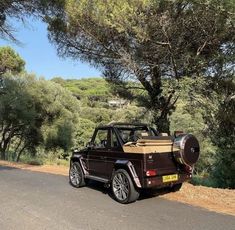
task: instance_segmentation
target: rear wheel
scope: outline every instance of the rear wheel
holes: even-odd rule
[[[131,178],[130,177],[127,171],[123,169],[118,169],[114,174],[112,180],[112,191],[115,199],[120,203],[125,204],[129,203],[134,202],[138,199],[139,195],[139,193],[136,189]]]
[[[79,163],[77,162],[73,162],[70,167],[69,176],[70,184],[75,187],[77,188],[81,187],[85,185],[85,181],[83,172],[81,167]]]

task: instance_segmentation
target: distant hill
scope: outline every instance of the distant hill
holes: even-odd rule
[[[77,79],[67,80],[57,77],[50,80],[61,85],[70,91],[79,100],[81,104],[80,111],[80,117],[84,120],[81,122],[86,124],[91,122],[95,125],[102,123],[104,124],[113,121],[133,121],[140,120],[140,118],[143,113],[143,108],[137,107],[136,103],[130,101],[124,100],[117,95],[114,94],[108,84],[104,79],[100,78],[95,78]]]
[[[65,80],[61,78],[57,77],[51,80],[57,83],[58,83],[72,92],[74,96],[78,98],[80,100],[88,98],[89,99],[94,99],[102,101],[107,101],[109,97],[110,98],[116,97],[117,96],[113,95],[109,87],[107,82],[104,79],[100,78],[90,78]]]

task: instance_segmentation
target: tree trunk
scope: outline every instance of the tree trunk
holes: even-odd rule
[[[163,117],[155,116],[154,117],[154,123],[157,127],[157,131],[161,133],[166,133],[170,134],[170,122],[168,116]]]
[[[0,143],[0,148],[1,158],[2,160],[6,160],[6,151],[8,146],[8,142],[6,139],[5,141]]]
[[[0,151],[1,156],[1,160],[5,160],[6,156],[5,154],[5,150],[1,148]]]
[[[19,152],[16,159],[16,162],[19,162],[20,158],[21,155],[27,146],[27,144],[25,145],[24,146]]]
[[[6,151],[8,147],[10,140],[9,136],[2,144],[1,142],[1,146],[0,150],[1,154],[1,158],[2,160],[6,160],[6,155],[7,151]]]

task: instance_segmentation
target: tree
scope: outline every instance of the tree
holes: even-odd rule
[[[235,116],[234,118],[235,110],[235,77],[233,76],[224,80],[224,79],[218,82],[213,82],[209,85],[214,90],[214,94],[209,96],[217,105],[216,109],[212,110],[211,115],[204,116],[210,128],[210,135],[213,142],[217,147],[214,167],[212,173],[213,179],[215,180],[218,187],[235,189],[235,124]],[[206,106],[206,103],[203,105]]]
[[[36,124],[37,112],[33,106],[33,100],[27,92],[24,81],[20,78],[16,79],[9,77],[5,76],[3,82],[4,80],[4,88],[6,93],[0,96],[0,149],[1,159],[6,159],[6,151],[12,146],[16,155],[20,156],[25,149],[33,144],[39,143],[40,139],[40,133]]]
[[[203,107],[199,106],[192,105],[189,98],[185,98],[184,95],[186,95],[191,91],[188,89],[182,89],[185,87],[181,87],[182,92],[181,91],[182,97],[176,102],[176,110],[172,114],[170,118],[171,124],[171,132],[177,131],[182,131],[186,133],[190,133],[194,135],[198,140],[200,144],[200,156],[199,160],[195,166],[194,170],[194,174],[204,177],[208,177],[210,174],[215,164],[216,146],[212,143],[210,134],[208,136],[209,131],[207,127],[206,122],[203,117],[205,112]],[[186,88],[190,88],[191,83],[192,85],[192,80],[186,78],[182,85],[187,83]]]
[[[230,0],[219,1],[215,0],[206,1],[202,0],[196,1],[192,0],[188,1],[178,0],[174,1],[150,0],[139,0],[121,1],[111,0],[107,3],[103,1],[72,0],[64,2],[64,9],[59,13],[47,15],[46,19],[49,24],[49,34],[51,41],[57,45],[58,53],[62,56],[86,61],[102,70],[105,77],[108,81],[128,91],[132,88],[128,85],[127,80],[141,82],[140,90],[146,92],[147,99],[144,100],[144,105],[153,111],[154,120],[160,131],[169,131],[169,113],[173,110],[177,97],[174,89],[163,94],[162,85],[162,79],[174,79],[178,80],[185,76],[196,77],[202,75],[212,75],[218,77],[223,76],[225,68],[228,73],[234,70],[234,39],[235,31],[234,22],[235,16],[234,1]]]
[[[52,10],[55,14],[58,9],[58,6],[62,7],[65,0],[13,0],[1,0],[0,11],[0,38],[7,39],[9,39],[15,42],[18,42],[17,38],[14,35],[15,29],[9,19],[13,19],[21,21],[25,21],[26,17],[34,16],[38,18],[42,18],[42,14],[46,12],[49,14]],[[56,3],[57,8],[53,8]]]
[[[3,74],[7,72],[11,72],[12,74],[16,74],[22,72],[24,69],[25,65],[25,61],[10,47],[0,47],[0,76]]]
[[[184,78],[181,85],[181,93],[184,95],[188,95],[188,99],[184,101],[187,103],[184,107],[187,113],[175,114],[180,110],[180,105],[176,110],[172,117],[173,119],[172,123],[177,127],[179,122],[181,128],[184,126],[185,118],[188,119],[186,130],[190,128],[193,133],[199,138],[201,146],[201,158],[196,167],[197,171],[204,176],[207,176],[214,186],[225,188],[234,188],[235,180],[235,133],[235,121],[234,117],[235,111],[235,80],[234,75],[222,79],[218,79],[211,77],[202,77],[195,80],[188,78]]]
[[[32,2],[34,1],[24,0],[1,0],[0,11],[0,37],[5,39],[8,38],[14,41],[16,41],[16,40],[13,34],[14,30],[14,29],[9,22],[8,18],[12,18],[23,19],[25,16],[25,14],[33,11],[32,6]]]
[[[34,76],[25,74],[20,77],[4,76],[3,82],[4,88],[6,93],[0,96],[0,153],[1,159],[6,159],[8,155],[8,152],[13,152],[15,156],[15,160],[19,160],[22,154],[28,151],[33,155],[36,151],[36,147],[40,146],[49,150],[53,150],[57,148],[67,151],[71,148],[74,142],[75,134],[75,127],[78,122],[78,118],[79,104],[76,98],[72,96],[72,94],[58,84],[41,79],[37,80]]]

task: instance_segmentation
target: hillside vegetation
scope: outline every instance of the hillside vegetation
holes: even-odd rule
[[[80,110],[79,114],[80,120],[77,128],[77,132],[76,147],[81,148],[89,141],[95,127],[100,124],[106,124],[112,121],[118,121],[116,122],[127,121],[131,122],[134,121],[141,121],[145,120],[144,115],[145,111],[144,108],[138,107],[136,103],[132,101],[128,100],[124,100],[119,96],[112,91],[108,84],[104,79],[100,78],[92,78],[77,80],[64,80],[61,78],[55,78],[51,80],[59,84],[71,92],[73,96],[77,98],[80,104]],[[110,104],[110,102],[115,102],[116,105]]]
[[[76,80],[64,80],[61,78],[55,78],[50,81],[42,80],[38,80],[35,76],[25,75],[18,78],[10,76],[5,76],[5,89],[8,93],[1,95],[1,108],[5,108],[5,112],[1,113],[2,121],[14,123],[16,129],[22,129],[21,135],[17,134],[12,136],[10,145],[7,145],[5,158],[11,160],[20,160],[35,164],[41,164],[44,162],[48,162],[60,164],[66,164],[64,159],[71,153],[71,149],[76,148],[83,148],[90,139],[95,127],[99,124],[105,124],[111,121],[138,121],[151,123],[151,114],[145,109],[141,107],[134,101],[128,100],[122,105],[115,106],[108,104],[112,100],[119,102],[123,99],[114,94],[105,80],[101,78],[96,78]],[[180,130],[193,134],[199,139],[201,147],[201,157],[195,168],[194,183],[217,187],[220,186],[221,179],[214,176],[218,154],[218,146],[214,145],[208,133],[208,128],[204,118],[205,111],[199,107],[192,109],[190,102],[186,97],[188,89],[182,89],[181,94],[176,104],[176,110],[172,113],[170,121],[172,134],[176,130]],[[15,101],[8,107],[10,100],[11,102],[17,93],[19,95]],[[222,169],[229,170],[224,164]],[[189,86],[190,81],[183,83]],[[232,181],[234,176],[229,174]],[[30,106],[32,109],[25,109]]]
[[[34,75],[28,74],[24,69],[25,62],[9,47],[0,50],[0,54],[4,55],[5,66],[2,66],[0,76],[0,114],[1,130],[0,149],[1,159],[15,161],[21,161],[33,164],[53,163],[58,164],[68,164],[68,157],[74,148],[81,149],[89,142],[95,127],[100,124],[106,124],[112,121],[121,122],[144,122],[155,126],[152,112],[147,105],[145,95],[139,88],[139,83],[131,81],[125,86],[133,88],[131,94],[125,94],[125,88],[121,91],[101,78],[91,78],[76,80],[67,80],[57,77],[51,80],[39,79]],[[234,148],[234,99],[233,94],[235,90],[234,78],[232,76],[224,80],[218,81],[215,86],[214,78],[202,77],[196,79],[186,78],[179,81],[164,79],[162,88],[166,93],[173,88],[177,88],[177,99],[170,115],[170,133],[179,130],[193,134],[199,139],[201,148],[201,156],[194,170],[193,183],[216,187],[234,188],[235,183]]]
[[[80,115],[81,118],[79,127],[77,131],[77,138],[76,142],[78,147],[80,147],[89,140],[95,126],[101,123],[107,123],[111,121],[138,121],[151,123],[151,114],[144,107],[139,107],[137,102],[131,100],[121,108],[113,107],[108,106],[111,99],[121,100],[112,90],[105,80],[98,78],[75,80],[65,80],[58,78],[51,80],[60,84],[67,89],[71,91],[74,96],[79,99],[81,104]],[[210,108],[204,106],[209,106],[205,100],[205,104],[198,106],[196,99],[192,101],[193,100],[189,96],[192,85],[194,82],[188,78],[181,82],[181,87],[178,100],[176,104],[176,108],[170,118],[170,125],[171,133],[178,130],[194,134],[199,140],[201,148],[201,156],[195,168],[194,174],[193,183],[216,187],[223,183],[223,178],[214,176],[218,173],[216,167],[218,159],[218,154],[221,150],[214,144],[210,134],[210,130],[205,115]],[[233,177],[229,172],[229,165],[223,165],[220,171],[227,170],[228,175],[231,175],[230,180],[233,181]],[[196,84],[200,87],[203,85],[201,81],[206,80],[202,78]],[[233,159],[233,155],[227,154],[228,159]],[[165,89],[169,89],[167,80],[165,83]],[[195,97],[201,100],[199,93]],[[234,167],[230,167],[232,173]],[[211,124],[216,126],[216,122]],[[214,102],[217,98],[213,98]]]
[[[235,188],[235,76],[234,50],[235,44],[235,0],[213,1],[200,0],[196,1],[168,0],[163,1],[149,0],[128,1],[122,0],[109,0],[109,8],[104,1],[87,1],[83,0],[57,1],[40,0],[36,1],[2,0],[0,10],[0,38],[17,42],[14,32],[13,18],[23,22],[28,18],[35,17],[47,24],[49,42],[55,46],[59,56],[87,63],[101,71],[107,83],[103,79],[66,80],[59,78],[48,81],[26,73],[24,60],[10,47],[0,47],[0,159],[27,160],[37,164],[47,161],[62,163],[58,158],[66,158],[74,147],[82,148],[89,139],[94,127],[98,124],[113,121],[140,121],[154,124],[160,132],[171,132],[181,130],[195,134],[201,142],[201,157],[195,169],[194,182],[226,188]]]

